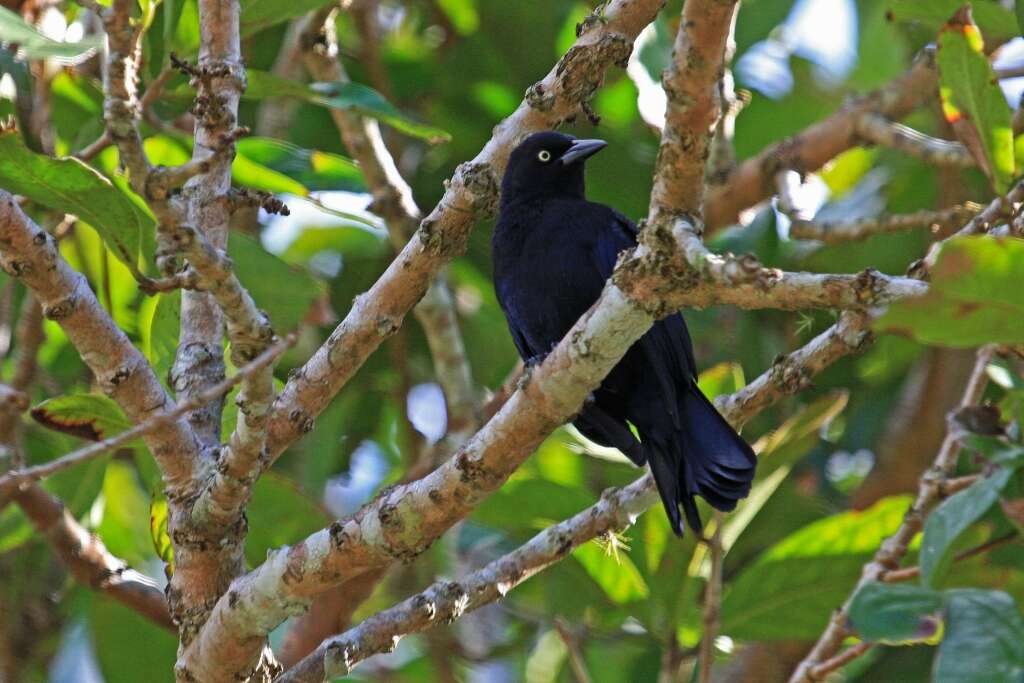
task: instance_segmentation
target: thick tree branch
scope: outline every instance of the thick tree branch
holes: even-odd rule
[[[572,417],[589,393],[655,320],[650,311],[630,300],[616,284],[610,283],[595,306],[584,316],[491,422],[462,448],[456,456],[423,479],[389,491],[348,520],[338,522],[285,551],[272,554],[262,566],[234,583],[226,596],[218,602],[203,629],[179,661],[179,676],[192,676],[207,680],[221,680],[249,667],[262,645],[264,635],[288,615],[305,609],[313,596],[350,576],[399,558],[412,558],[498,487],[553,429]],[[636,273],[653,274],[671,244],[645,241],[615,269],[623,281],[634,279]],[[708,21],[708,30],[728,31],[729,16],[721,27],[710,18],[718,19],[717,8],[690,1],[687,5],[687,21]],[[690,135],[706,144],[715,121],[700,119],[700,128]],[[725,43],[721,37],[717,64],[701,71],[706,77],[717,79]],[[680,43],[676,59],[695,59],[691,49],[685,38]],[[656,199],[651,213],[658,215],[676,215]],[[709,87],[699,87],[694,90],[718,98],[714,80]],[[684,155],[664,153],[660,164],[675,163]],[[660,192],[668,202],[676,200],[674,187]],[[703,185],[703,158],[699,159],[698,183]]]
[[[575,116],[600,84],[606,68],[625,62],[633,39],[653,19],[664,0],[613,0],[604,8],[601,19],[585,22],[579,38],[549,75],[529,88],[519,108],[495,128],[495,133],[475,159],[460,166],[448,184],[444,197],[423,222],[403,250],[370,290],[356,300],[350,312],[326,342],[287,384],[271,413],[269,449],[275,458],[293,441],[312,428],[314,419],[382,341],[399,327],[406,313],[415,305],[444,265],[464,248],[470,230],[476,220],[493,214],[497,207],[499,179],[511,150],[526,134],[554,127]]]
[[[142,422],[159,413],[171,409],[173,402],[142,355],[102,308],[83,276],[72,269],[60,255],[54,239],[25,215],[9,193],[0,189],[0,263],[8,274],[19,279],[33,292],[46,317],[60,324],[105,393],[115,400],[133,421]],[[158,463],[171,492],[183,491],[191,484],[197,449],[194,433],[183,418],[152,431],[145,440]]]
[[[834,612],[825,630],[811,651],[797,667],[790,679],[790,683],[801,683],[813,681],[819,665],[835,655],[849,631],[847,621],[852,596],[865,584],[880,580],[885,573],[897,569],[906,554],[913,538],[921,531],[926,517],[941,499],[942,483],[953,472],[960,449],[962,429],[950,416],[947,435],[931,467],[922,475],[916,499],[907,512],[898,530],[883,542],[871,561],[864,566],[861,577],[843,606]],[[988,381],[986,370],[994,351],[993,347],[983,347],[978,353],[974,369],[964,391],[960,407],[972,406],[979,401]]]
[[[822,167],[826,162],[861,142],[856,129],[857,122],[864,113],[873,112],[893,120],[901,118],[935,93],[936,71],[933,49],[927,49],[918,58],[910,70],[886,86],[851,102],[835,113],[798,134],[765,149],[756,156],[741,163],[723,184],[711,188],[705,200],[704,211],[707,230],[713,232],[737,221],[741,211],[766,199],[774,193],[773,179],[780,169],[792,169],[800,173],[809,173]]]
[[[457,581],[439,581],[420,593],[387,610],[371,616],[349,631],[325,641],[315,651],[278,679],[280,683],[310,683],[347,675],[357,664],[373,654],[391,651],[402,637],[444,623],[450,623],[467,612],[500,599],[510,590],[549,566],[563,559],[576,547],[600,535],[629,526],[636,517],[657,500],[650,475],[645,475],[626,488],[606,490],[597,504],[564,521],[549,527],[512,552]]]
[[[66,509],[63,504],[36,484],[30,484],[15,494],[15,499],[38,533],[43,536],[77,581],[127,606],[160,626],[173,631],[175,627],[170,617],[163,591],[152,579],[128,567],[124,561],[111,555],[99,538],[82,527]]]
[[[448,440],[453,448],[459,446],[478,426],[476,395],[452,296],[443,273],[438,273],[414,311],[427,339],[438,381],[445,395],[448,418]],[[370,210],[384,218],[392,244],[399,252],[414,234],[422,217],[409,186],[402,177],[384,142],[378,123],[353,112],[333,108],[331,114],[347,148],[357,161],[373,197]],[[349,78],[338,56],[338,47],[334,29],[334,10],[329,6],[312,16],[300,39],[305,63],[313,78],[320,81],[348,82]]]

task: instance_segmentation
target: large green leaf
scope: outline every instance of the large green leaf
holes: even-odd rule
[[[147,493],[142,489],[130,462],[122,460],[116,460],[109,463],[106,469],[103,486],[103,516],[97,531],[107,548],[115,555],[124,559],[130,564],[137,567],[153,557],[154,552],[149,538],[149,523],[150,504]]]
[[[933,682],[938,683],[1019,683],[1024,680],[1024,622],[1012,598],[1004,592],[973,589],[960,589],[946,591],[947,601],[945,634],[935,661]]]
[[[1024,299],[1021,295],[1020,283],[1024,281],[1024,240],[979,236],[952,239],[943,245],[931,273],[932,277],[931,287],[925,296],[896,302],[876,323],[876,329],[906,335],[924,343],[958,347],[969,347],[991,342],[1011,344],[1024,342]]]
[[[65,213],[73,213],[96,229],[114,253],[131,269],[137,269],[143,233],[153,231],[155,224],[154,220],[105,177],[78,159],[70,158],[58,159],[29,151],[17,131],[0,132],[0,186],[14,193],[23,195],[48,208]]]
[[[922,585],[933,586],[948,562],[954,542],[968,527],[983,516],[998,500],[1000,492],[1009,480],[1012,469],[998,466],[991,474],[977,481],[966,489],[955,494],[944,501],[928,517],[925,523],[919,559]]]
[[[88,36],[77,42],[65,42],[52,39],[38,31],[35,27],[27,23],[16,13],[4,7],[0,7],[0,43],[17,44],[21,52],[31,59],[59,58],[74,59],[100,48],[102,44],[102,37],[98,35]]]
[[[370,87],[355,83],[315,83],[308,85],[285,79],[264,71],[250,70],[247,74],[248,86],[242,97],[252,99],[262,99],[272,97],[294,97],[324,107],[351,111],[375,119],[411,136],[421,138],[433,143],[448,141],[451,136],[445,131],[435,127],[417,122],[402,113],[382,95]]]
[[[865,585],[854,595],[849,611],[850,625],[863,640],[896,644],[905,644],[930,641],[941,635],[941,614],[943,606],[943,597],[940,592],[911,584],[888,584],[872,582]]]
[[[983,49],[983,43],[979,29],[972,21],[968,5],[943,27],[939,34],[937,60],[940,77],[940,94],[944,116],[954,127],[958,135],[979,159],[990,178],[997,193],[1006,193],[1014,175],[1014,148],[1010,109],[994,75],[990,62]]]
[[[910,502],[908,495],[883,499],[867,510],[845,512],[815,522],[793,533],[766,551],[736,578],[725,594],[722,604],[722,633],[733,637],[768,640],[783,639],[812,639],[818,635],[836,606],[843,601],[859,577],[862,567],[883,540],[897,529]]]
[[[229,237],[229,252],[232,257],[237,276],[253,297],[257,305],[267,312],[276,331],[280,334],[288,333],[298,326],[316,299],[324,294],[323,285],[305,270],[291,266],[267,251],[254,239],[233,231]]]

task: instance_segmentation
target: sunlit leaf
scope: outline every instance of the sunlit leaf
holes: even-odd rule
[[[732,637],[769,640],[814,638],[820,633],[831,613],[848,595],[860,574],[864,563],[869,559],[883,540],[897,529],[910,502],[909,496],[895,496],[880,501],[867,510],[845,512],[815,522],[793,533],[760,555],[757,560],[737,576],[725,593],[722,604],[722,632]]]
[[[129,462],[121,460],[116,460],[109,463],[106,469],[103,487],[103,518],[97,530],[106,547],[114,554],[135,566],[152,557],[153,550],[150,542],[148,521],[150,506],[147,494],[141,487]]]
[[[168,578],[172,576],[174,571],[174,551],[168,531],[168,504],[164,494],[160,493],[153,496],[150,506],[149,523],[150,537],[155,553],[165,564],[165,573]]]
[[[287,80],[269,73],[250,69],[247,73],[248,85],[243,97],[251,99],[262,99],[270,97],[292,97],[325,107],[352,111],[378,120],[404,133],[433,143],[444,142],[450,139],[450,135],[441,129],[417,122],[402,113],[378,92],[367,86],[356,83],[314,83],[309,85]]]
[[[581,546],[573,552],[573,557],[583,565],[587,572],[602,588],[611,601],[621,604],[647,597],[649,590],[641,575],[627,553],[619,552],[614,556],[596,543],[592,542]]]
[[[154,220],[105,177],[77,159],[71,158],[58,159],[31,152],[25,145],[19,134],[14,131],[0,132],[0,185],[11,192],[23,195],[53,210],[74,214],[95,228],[118,257],[130,268],[137,268],[143,233],[152,231],[155,225]]]
[[[936,265],[931,270],[931,287],[925,296],[896,302],[876,323],[876,329],[905,335],[925,343],[958,347],[969,347],[991,342],[1012,344],[1024,342],[1024,297],[1020,296],[1019,283],[1024,281],[1024,240],[995,238],[983,236],[951,239],[941,247]]]
[[[1014,174],[1014,148],[1010,109],[996,79],[988,58],[984,53],[981,33],[971,19],[970,5],[965,5],[939,32],[937,61],[940,75],[940,91],[943,113],[961,139],[972,152],[991,179],[997,193],[1006,193]]]

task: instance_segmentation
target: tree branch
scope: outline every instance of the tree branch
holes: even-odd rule
[[[865,112],[856,120],[856,133],[866,141],[891,148],[917,158],[931,165],[945,165],[968,168],[978,165],[974,158],[962,143],[934,138],[901,124],[893,122],[886,117],[873,112]]]
[[[449,446],[458,447],[478,427],[477,402],[470,369],[451,294],[443,273],[438,273],[414,311],[427,339],[437,377],[445,396],[447,407]],[[357,161],[373,197],[370,210],[384,218],[393,247],[400,251],[414,234],[422,217],[409,186],[402,177],[384,142],[378,123],[355,113],[335,108],[330,111],[347,149]],[[338,47],[334,27],[334,7],[328,6],[312,16],[300,39],[305,65],[314,79],[321,81],[348,82],[349,78],[338,56]]]
[[[933,96],[936,90],[936,73],[934,49],[924,50],[906,73],[880,89],[850,102],[834,114],[794,136],[768,147],[756,156],[741,163],[723,184],[713,187],[705,199],[704,211],[707,230],[713,232],[737,221],[741,211],[771,196],[774,191],[773,178],[780,169],[791,169],[805,174],[820,168],[831,159],[860,143],[855,124],[865,112],[874,112],[893,120],[902,118],[925,100]]]
[[[406,313],[415,305],[442,267],[463,249],[474,221],[493,214],[497,207],[499,179],[511,150],[526,134],[554,127],[579,113],[581,104],[589,99],[602,80],[605,69],[626,59],[633,39],[654,18],[663,0],[614,0],[605,7],[600,21],[586,22],[579,38],[548,76],[532,86],[516,111],[496,127],[494,135],[474,159],[461,165],[448,184],[445,195],[420,226],[401,253],[367,293],[357,298],[351,311],[315,355],[286,384],[271,413],[269,449],[275,459],[296,438],[312,429],[314,419],[382,341],[397,329]]]
[[[163,592],[152,579],[128,567],[124,561],[111,555],[100,539],[82,527],[66,509],[63,504],[36,484],[31,484],[15,493],[14,498],[39,534],[43,536],[77,581],[121,603],[162,627],[174,631],[175,627],[171,619]]]
[[[829,244],[834,244],[865,239],[878,234],[886,234],[914,229],[929,229],[935,236],[943,237],[962,226],[982,209],[978,204],[966,203],[941,210],[923,210],[907,214],[900,214],[846,221],[793,220],[790,229],[790,236],[795,239],[816,240]]]
[[[864,566],[860,579],[841,608],[834,612],[826,628],[811,651],[797,667],[790,679],[790,683],[802,683],[815,680],[814,672],[821,663],[835,655],[849,631],[846,623],[852,596],[865,584],[879,580],[887,572],[897,569],[913,538],[921,531],[926,517],[941,499],[941,482],[950,476],[955,466],[963,429],[950,417],[948,421],[947,435],[931,467],[921,476],[917,497],[907,512],[898,530],[883,542],[871,561]],[[993,347],[984,347],[978,351],[976,363],[967,384],[960,404],[961,408],[977,404],[988,381],[986,368],[993,355]]]
[[[294,344],[296,337],[290,334],[286,339],[269,348],[247,365],[240,368],[235,374],[201,393],[180,401],[172,410],[157,414],[138,424],[120,433],[72,452],[60,458],[28,468],[9,471],[0,477],[0,496],[8,491],[45,478],[73,466],[86,462],[177,421],[200,405],[230,392],[232,388],[249,377],[271,366],[274,360]]]
[[[145,359],[100,305],[83,276],[72,269],[62,258],[52,237],[25,215],[9,193],[0,189],[0,264],[9,275],[19,279],[33,292],[46,317],[60,324],[105,393],[115,400],[134,422],[142,422],[161,412],[169,410],[173,403]],[[191,484],[197,449],[194,435],[185,419],[178,419],[149,433],[147,444],[161,468],[166,484],[171,492],[178,492]]]

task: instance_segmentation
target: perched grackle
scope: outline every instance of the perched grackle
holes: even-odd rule
[[[584,161],[607,145],[604,141],[580,139],[554,132],[532,134],[512,152],[501,188],[500,212],[492,242],[495,288],[518,352],[529,364],[541,360],[597,300],[620,252],[636,246],[637,228],[631,221],[610,207],[585,200]],[[751,449],[698,389],[692,344],[682,315],[677,313],[656,322],[613,369],[573,422],[580,432],[598,444],[617,448],[638,466],[649,463],[674,532],[683,535],[680,505],[690,527],[700,534],[702,526],[693,495],[699,495],[718,510],[729,511],[749,492],[757,461]]]

